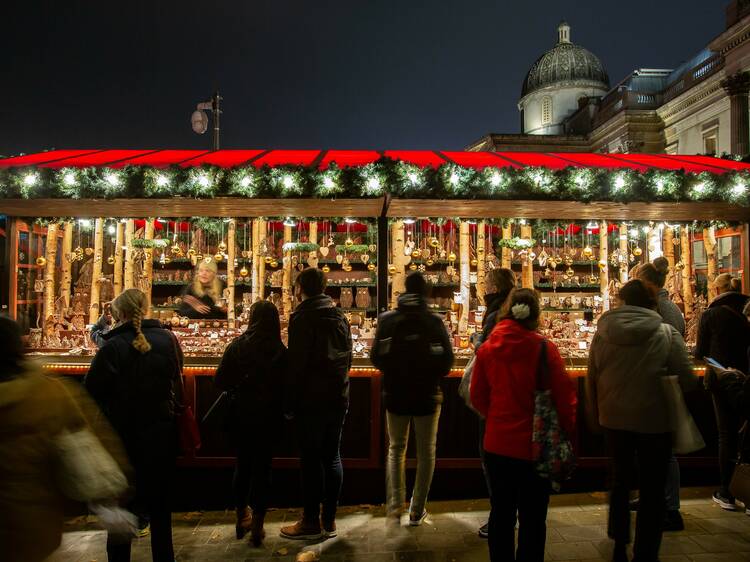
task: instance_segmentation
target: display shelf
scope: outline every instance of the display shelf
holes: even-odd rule
[[[172,280],[154,280],[152,283],[153,286],[185,286],[189,284],[189,282]]]
[[[342,311],[347,312],[375,312],[377,309],[377,307],[360,308],[356,307],[348,307],[350,308],[339,307]]]
[[[363,283],[358,282],[336,283],[332,283],[328,282],[327,287],[331,288],[335,287],[339,288],[344,287],[377,287],[376,283],[372,282],[361,282]]]
[[[569,285],[565,285],[559,284],[555,287],[550,283],[535,283],[534,287],[538,289],[547,289],[560,291],[567,292],[590,291],[599,291],[601,288],[599,284],[591,284]]]

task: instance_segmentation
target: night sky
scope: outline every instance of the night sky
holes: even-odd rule
[[[460,149],[489,132],[519,133],[518,97],[524,76],[535,59],[556,42],[558,22],[564,17],[572,26],[572,40],[599,55],[614,85],[637,67],[672,68],[696,53],[724,29],[724,8],[728,0],[630,0],[626,2],[574,0],[483,0],[336,0],[91,1],[29,0],[3,14],[2,74],[0,154],[7,155],[53,148],[210,148],[211,136],[192,133],[189,120],[192,109],[218,86],[224,99],[221,148]]]

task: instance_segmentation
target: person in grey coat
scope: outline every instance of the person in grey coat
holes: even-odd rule
[[[612,487],[610,494],[609,535],[615,541],[614,562],[627,561],[626,547],[630,540],[629,492],[635,480],[637,458],[639,471],[640,505],[637,517],[634,559],[647,561],[658,560],[665,510],[664,490],[669,459],[672,453],[672,427],[662,376],[677,375],[683,391],[693,388],[697,383],[683,338],[675,328],[662,322],[661,316],[654,310],[656,303],[653,293],[637,278],[623,285],[618,294],[624,305],[604,313],[600,318],[590,351],[586,384],[587,410],[591,424],[604,429],[611,463]]]
[[[665,257],[658,257],[653,262],[640,265],[635,272],[635,276],[639,279],[657,296],[657,310],[663,321],[676,329],[684,339],[686,326],[684,317],[680,309],[670,298],[665,286],[670,264]],[[665,491],[666,507],[667,508],[663,530],[668,531],[680,531],[684,529],[684,524],[680,511],[680,468],[676,458],[673,453],[670,459]],[[640,501],[636,499],[631,502],[631,509],[637,510]]]

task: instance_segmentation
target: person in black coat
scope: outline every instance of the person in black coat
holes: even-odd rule
[[[449,373],[453,363],[453,350],[449,336],[441,318],[429,312],[426,305],[427,284],[423,276],[415,271],[406,278],[406,292],[398,297],[398,308],[380,315],[371,355],[372,364],[382,371],[389,443],[387,470],[387,509],[389,517],[400,518],[405,498],[405,458],[410,425],[414,427],[416,439],[417,471],[409,512],[410,525],[421,525],[427,514],[425,506],[434,471],[436,438],[443,396],[439,381]]]
[[[233,483],[233,487],[237,516],[236,535],[239,540],[250,530],[254,545],[259,547],[265,535],[263,527],[271,489],[271,465],[273,450],[277,442],[283,421],[282,402],[283,386],[282,382],[286,367],[286,349],[281,340],[279,315],[276,306],[268,301],[258,301],[252,305],[249,312],[250,317],[248,329],[227,347],[217,369],[214,382],[217,388],[227,393],[229,401],[227,428],[237,447],[237,455]]]
[[[170,490],[177,453],[177,435],[175,417],[179,396],[182,353],[175,337],[156,320],[144,320],[148,305],[146,295],[138,289],[127,289],[112,302],[112,313],[118,324],[103,336],[105,342],[93,359],[84,384],[122,440],[135,472],[135,495],[131,509],[136,512],[150,514],[152,558],[156,562],[174,562],[171,528]],[[130,542],[114,542],[108,536],[107,551],[110,562],[130,560]]]
[[[352,360],[352,344],[350,326],[344,314],[324,292],[326,284],[325,274],[316,268],[307,268],[299,274],[295,282],[295,296],[301,302],[291,315],[288,330],[288,364],[284,395],[286,417],[295,420],[300,447],[304,505],[303,518],[293,525],[282,527],[280,536],[293,539],[317,539],[323,536],[332,537],[336,535],[335,516],[343,479],[340,451],[341,434],[349,402],[349,372]]]
[[[750,344],[750,324],[742,312],[750,297],[739,292],[741,287],[739,279],[733,278],[728,274],[721,274],[716,279],[715,284],[720,294],[711,302],[700,318],[695,351],[695,358],[702,361],[704,357],[711,357],[725,367],[748,373],[748,348]],[[719,449],[720,487],[713,495],[713,500],[724,509],[732,511],[738,509],[729,489],[734,468],[738,445],[738,433],[743,419],[732,405],[732,397],[718,384],[717,373],[707,366],[704,383],[712,395],[719,436]]]

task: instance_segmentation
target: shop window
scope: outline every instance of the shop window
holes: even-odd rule
[[[542,124],[545,125],[552,123],[552,98],[548,96],[542,99]]]
[[[718,144],[717,143],[718,131],[719,130],[715,129],[708,133],[704,133],[703,140],[703,153],[707,155],[716,155],[717,153]]]

